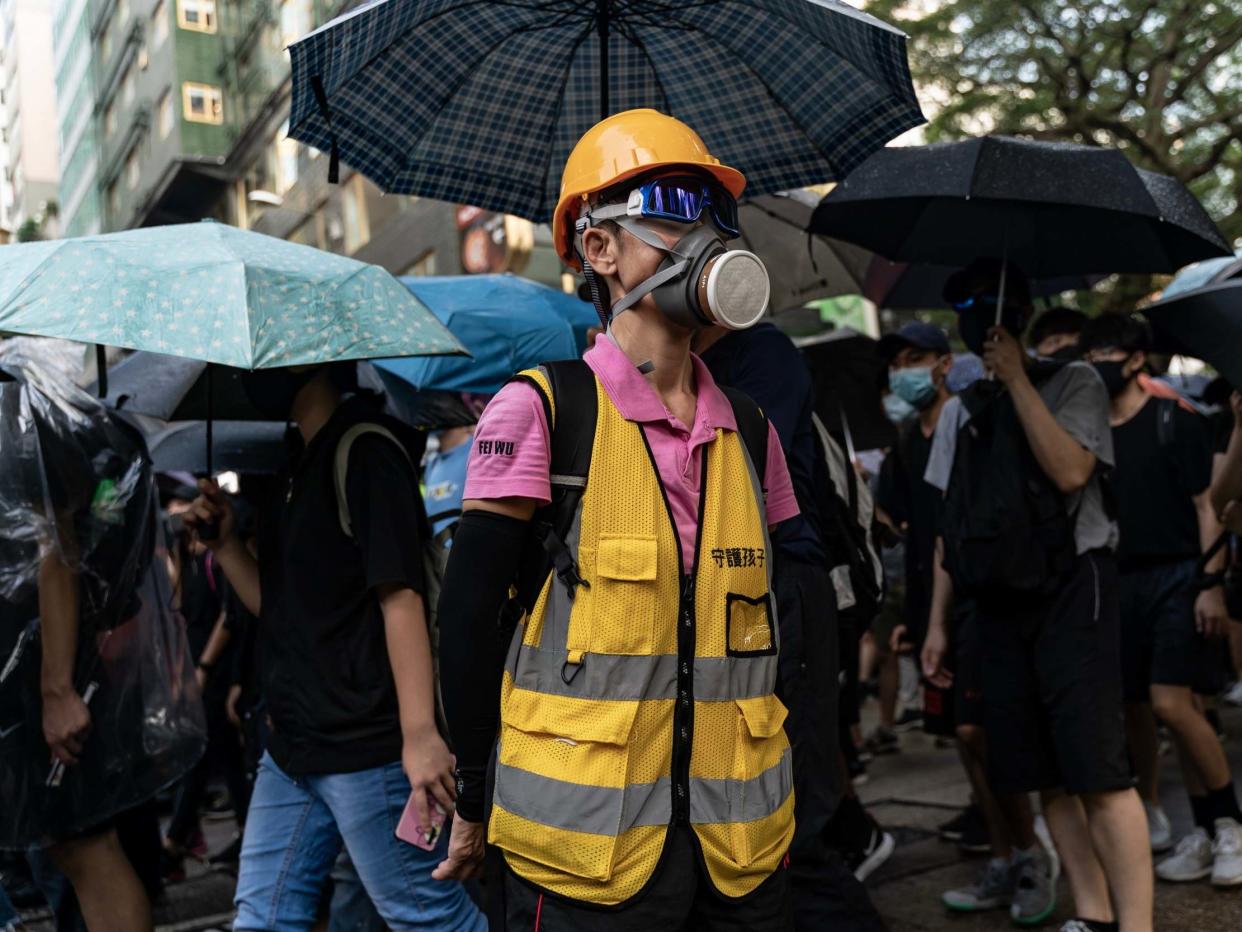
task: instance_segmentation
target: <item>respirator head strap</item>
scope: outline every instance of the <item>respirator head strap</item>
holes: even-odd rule
[[[623,217],[614,220],[621,228],[642,242],[677,259],[667,267],[661,269],[638,285],[612,306],[611,312],[613,319],[618,314],[631,308],[646,296],[661,286],[684,275],[690,264],[690,258],[679,253],[675,248],[671,248],[657,235],[643,226],[641,222]]]

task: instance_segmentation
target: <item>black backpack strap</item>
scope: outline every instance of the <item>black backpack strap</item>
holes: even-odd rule
[[[541,380],[525,373],[515,376],[513,380],[523,382],[535,389],[543,404],[551,438],[550,474],[551,502],[537,512],[533,519],[536,538],[542,546],[542,558],[524,563],[518,586],[520,602],[529,609],[538,597],[550,566],[572,593],[580,585],[587,585],[578,572],[575,555],[565,543],[587,483],[598,417],[595,375],[581,359],[543,363],[539,368],[550,394]]]
[[[748,395],[731,387],[719,386],[731,405],[738,428],[738,432],[756,471],[757,477],[766,496],[767,459],[769,430],[769,422],[759,406]]]

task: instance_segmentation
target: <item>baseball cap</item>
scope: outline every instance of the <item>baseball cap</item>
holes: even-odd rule
[[[884,335],[879,342],[879,352],[889,362],[903,349],[912,347],[935,352],[941,355],[948,355],[951,351],[948,337],[942,329],[934,324],[918,321],[911,321],[903,325],[897,332]]]

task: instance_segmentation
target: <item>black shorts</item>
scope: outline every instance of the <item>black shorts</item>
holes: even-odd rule
[[[1205,677],[1218,671],[1220,645],[1200,636],[1195,627],[1194,606],[1198,593],[1195,583],[1198,573],[1198,560],[1192,559],[1127,566],[1120,576],[1120,597],[1124,694],[1128,703],[1149,702],[1152,684],[1191,687],[1209,690],[1216,685],[1215,676],[1210,683]]]
[[[538,890],[504,867],[505,930],[528,932],[537,928],[541,932],[747,932],[790,932],[794,929],[789,873],[785,862],[750,895],[733,900],[716,894],[706,875],[693,832],[687,828],[671,828],[657,871],[642,892],[620,907],[601,907],[573,901]]]
[[[953,692],[955,721],[957,725],[984,726],[984,671],[978,619],[973,601],[960,606],[954,613],[954,641]]]
[[[955,606],[950,626],[950,643],[949,652],[944,664],[953,674],[953,684],[947,689],[942,689],[924,680],[923,685],[924,707],[924,732],[941,737],[955,737],[958,725],[983,726],[983,705],[982,666],[977,623],[973,601],[963,599]]]
[[[1109,792],[1134,786],[1125,746],[1121,675],[1119,619],[1115,562],[1111,554],[1097,550],[1081,556],[1056,595],[1045,599],[991,600],[977,604],[989,773],[997,793],[1017,793],[1062,787],[1071,794]]]

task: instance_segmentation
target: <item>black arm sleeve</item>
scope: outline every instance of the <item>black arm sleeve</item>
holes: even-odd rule
[[[477,822],[483,819],[486,770],[499,723],[499,699],[507,646],[499,621],[530,536],[530,522],[478,510],[465,513],[455,534],[439,602],[441,692],[458,771],[457,813],[467,821]]]

